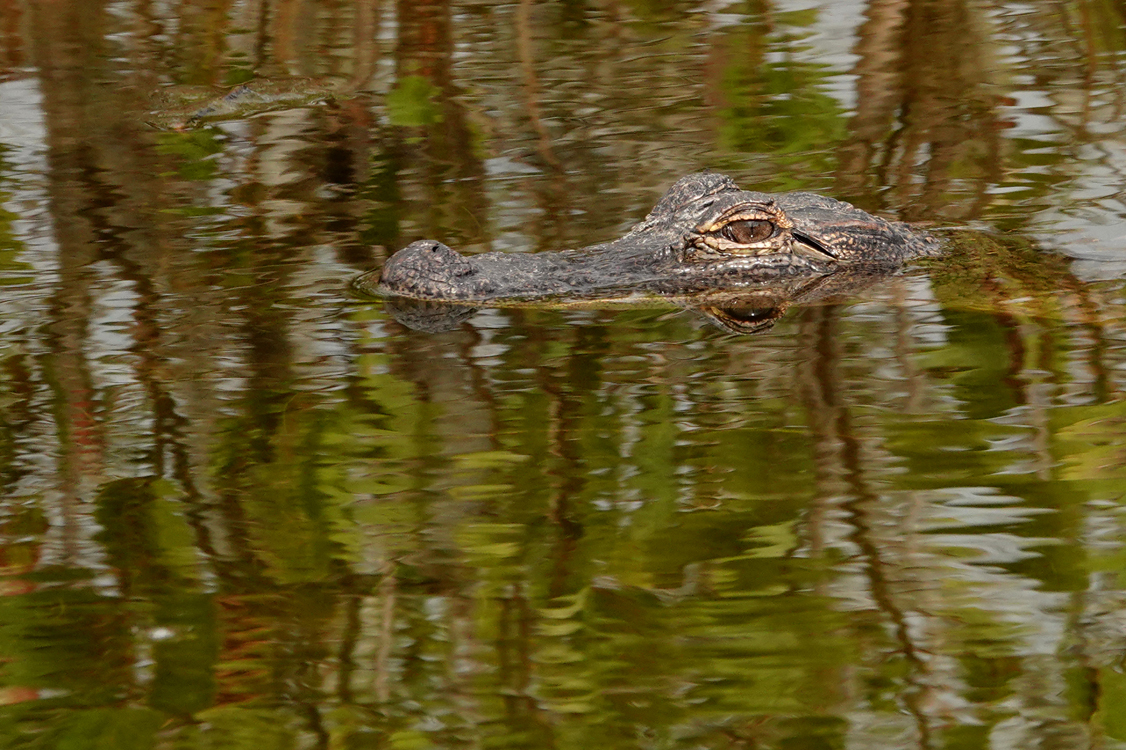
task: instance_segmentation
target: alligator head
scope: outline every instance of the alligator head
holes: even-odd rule
[[[531,254],[494,252],[465,257],[436,240],[420,240],[393,254],[381,271],[364,274],[355,283],[359,290],[379,295],[448,302],[479,303],[544,299],[651,299],[655,297],[680,297],[759,287],[788,280],[820,277],[859,265],[890,267],[912,257],[936,253],[939,242],[902,224],[878,218],[843,202],[809,193],[772,194],[741,190],[727,176],[700,172],[677,181],[644,220],[619,239],[577,250]]]

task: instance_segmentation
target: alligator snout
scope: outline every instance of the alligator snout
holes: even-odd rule
[[[466,278],[475,272],[469,260],[443,243],[432,240],[420,240],[410,244],[394,254],[385,264],[381,272],[366,274],[355,282],[361,291],[380,294],[388,293],[419,298],[441,298],[456,295],[456,291]]]
[[[419,240],[409,245],[393,255],[384,266],[381,280],[384,285],[399,287],[409,287],[413,279],[432,283],[439,283],[444,279],[454,280],[473,273],[472,266],[466,258],[443,243],[432,240]]]

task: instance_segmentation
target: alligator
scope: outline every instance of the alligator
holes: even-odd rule
[[[337,95],[347,95],[348,88],[342,83],[331,78],[278,77],[274,78],[259,78],[218,93],[210,87],[182,85],[165,87],[154,91],[152,97],[156,106],[147,121],[150,125],[161,130],[182,131],[191,130],[212,122],[244,118],[273,110],[293,108],[332,101]]]
[[[879,218],[841,201],[806,192],[772,194],[741,190],[729,176],[705,171],[687,176],[674,183],[644,220],[618,239],[580,249],[529,254],[492,252],[466,257],[435,240],[417,240],[393,255],[381,269],[361,275],[353,284],[359,292],[393,299],[422,301],[423,305],[394,304],[401,314],[424,311],[423,318],[458,317],[442,305],[506,305],[539,302],[561,305],[592,302],[637,303],[660,299],[723,310],[740,309],[739,298],[777,297],[790,302],[826,297],[825,288],[840,290],[864,285],[898,270],[906,260],[940,253],[939,239],[903,224]],[[744,330],[743,324],[711,315],[727,328]],[[763,308],[756,300],[749,309]]]

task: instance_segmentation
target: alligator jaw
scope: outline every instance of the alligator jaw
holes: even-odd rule
[[[381,273],[372,271],[356,280],[355,285],[360,291],[380,296],[455,302],[478,302],[514,299],[542,298],[576,292],[576,288],[586,289],[591,280],[584,267],[580,253],[564,252],[534,254],[493,252],[465,257],[439,241],[421,240],[409,245],[393,255],[385,264]]]
[[[493,302],[560,298],[597,299],[655,290],[655,281],[675,278],[675,269],[670,265],[676,256],[668,248],[668,236],[648,237],[640,243],[632,234],[613,242],[577,250],[537,253],[517,253],[495,252],[465,256],[434,240],[417,241],[396,253],[385,264],[381,274],[373,271],[360,277],[354,284],[359,291],[380,296],[455,302]]]

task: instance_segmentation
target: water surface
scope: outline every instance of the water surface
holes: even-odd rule
[[[4,0],[0,12],[0,745],[16,748],[1015,748],[1126,748],[1126,289],[1126,22],[1121,1],[1037,3],[949,0],[647,2],[643,0],[146,2]],[[945,232],[953,255],[843,300],[795,308],[763,334],[738,337],[680,308],[480,311],[449,333],[410,331],[378,303],[352,298],[347,282],[411,241],[428,236],[469,252],[551,250],[610,239],[640,219],[673,180],[704,167],[724,171],[750,190],[814,190]],[[217,109],[213,103],[243,83],[260,99]]]

